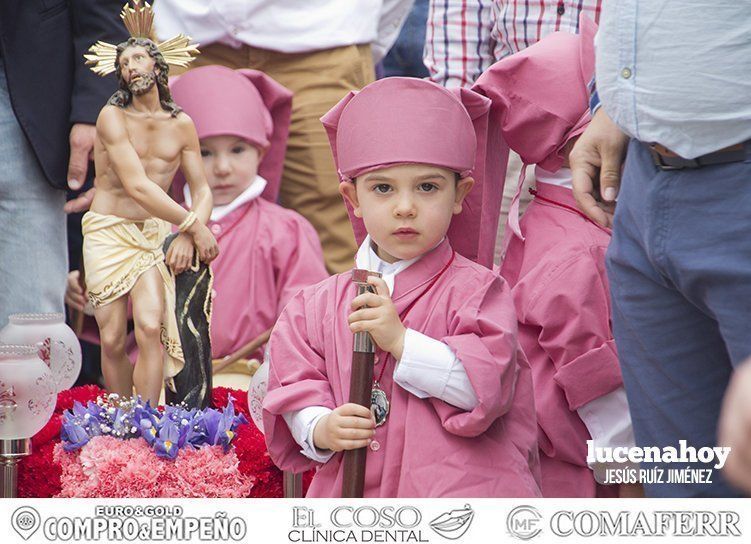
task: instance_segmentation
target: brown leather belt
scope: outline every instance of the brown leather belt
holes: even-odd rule
[[[737,144],[691,159],[684,158],[666,148],[660,144],[654,143],[648,145],[649,150],[656,166],[663,170],[693,169],[711,165],[715,165],[736,162],[744,161],[747,157],[751,157],[751,140]]]

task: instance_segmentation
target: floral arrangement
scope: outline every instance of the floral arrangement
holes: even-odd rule
[[[232,396],[228,398],[226,407],[221,411],[211,408],[205,410],[193,409],[189,410],[184,406],[165,406],[162,412],[151,407],[149,402],[143,403],[140,397],[123,399],[113,394],[98,398],[96,402],[89,401],[85,404],[75,401],[72,410],[64,412],[61,435],[64,451],[71,452],[83,448],[95,437],[108,436],[124,440],[142,438],[153,448],[157,456],[174,460],[181,448],[198,448],[206,445],[215,446],[220,445],[226,454],[238,426],[249,423],[243,413],[235,414]]]
[[[267,452],[263,435],[251,421],[232,427],[228,420],[243,417],[246,422],[249,418],[246,392],[219,387],[212,391],[212,406],[232,406],[234,413],[223,410],[224,422],[202,418],[206,429],[201,448],[189,443],[187,428],[182,447],[179,433],[188,425],[182,423],[186,411],[180,408],[159,410],[142,406],[157,422],[169,412],[171,424],[168,428],[174,438],[173,426],[177,428],[177,441],[168,440],[167,432],[160,437],[161,447],[156,444],[161,430],[149,416],[150,429],[145,422],[137,431],[131,431],[134,425],[116,424],[117,412],[100,416],[113,424],[104,424],[111,430],[87,431],[88,442],[75,448],[71,446],[85,438],[71,424],[85,427],[75,422],[77,417],[85,418],[85,414],[74,409],[76,401],[85,409],[101,413],[97,401],[107,393],[96,386],[82,386],[59,392],[54,414],[46,426],[32,438],[32,454],[20,462],[18,478],[18,496],[30,498],[64,496],[113,497],[168,497],[191,496],[232,497],[283,497],[282,473],[272,462]],[[313,478],[310,471],[303,476],[304,490]],[[194,412],[192,421],[199,425],[199,435],[204,431]],[[122,439],[116,433],[126,432],[132,439]],[[153,443],[143,436],[143,428],[149,429],[145,434],[154,438]],[[99,477],[92,476],[95,464],[98,468]],[[220,428],[231,433],[221,436]],[[158,449],[165,449],[160,457]],[[176,453],[173,458],[167,452]],[[114,474],[122,476],[116,480]]]

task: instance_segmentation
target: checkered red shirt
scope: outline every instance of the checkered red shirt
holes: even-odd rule
[[[428,18],[424,62],[430,72],[431,80],[447,87],[470,86],[482,72],[495,62],[527,47],[553,31],[578,32],[579,13],[583,12],[596,23],[599,19],[602,0],[431,0]]]

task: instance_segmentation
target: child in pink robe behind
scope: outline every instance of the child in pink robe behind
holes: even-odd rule
[[[308,496],[341,497],[343,474],[342,451],[367,446],[364,497],[539,497],[536,431],[530,370],[523,358],[517,357],[516,318],[507,283],[489,269],[499,207],[482,206],[487,197],[499,198],[503,180],[498,157],[487,157],[489,101],[467,89],[453,93],[430,82],[408,78],[386,78],[347,96],[323,118],[342,181],[340,185],[361,243],[355,266],[382,273],[382,277],[368,280],[376,292],[358,296],[350,273],[336,275],[295,295],[282,313],[271,337],[269,388],[263,404],[264,430],[271,459],[283,470],[299,472],[318,466]],[[354,332],[368,331],[377,347],[373,390],[385,394],[390,407],[378,410],[379,426],[368,408],[348,403]]]
[[[299,214],[276,204],[288,131],[292,97],[289,91],[261,72],[250,70],[234,70],[219,66],[206,66],[188,71],[171,84],[173,98],[193,120],[200,141],[204,167],[214,200],[214,209],[208,224],[220,247],[220,254],[212,264],[214,297],[211,324],[212,357],[216,361],[231,354],[272,327],[285,305],[296,292],[327,277],[319,240],[313,226]],[[215,374],[215,383],[247,389],[250,377],[242,378],[241,363],[235,365],[240,383],[225,383],[223,373]],[[178,181],[175,187],[190,205],[188,191],[183,191]],[[262,347],[249,356],[262,359]]]
[[[517,206],[513,205],[507,228],[505,257],[499,270],[511,287],[519,322],[519,341],[532,369],[539,431],[542,492],[544,497],[578,497],[617,496],[618,485],[604,485],[607,469],[617,466],[587,464],[587,440],[593,440],[595,446],[634,446],[633,432],[610,324],[610,301],[604,258],[611,234],[579,212],[573,195],[567,157],[575,139],[589,123],[587,84],[593,76],[594,53],[593,46],[594,24],[584,17],[580,23],[581,34],[554,33],[522,52],[492,65],[478,80],[473,89],[493,100],[493,107],[501,113],[503,138],[526,164],[536,164],[536,189],[531,191],[535,196],[519,224]],[[624,496],[639,489],[623,487]]]

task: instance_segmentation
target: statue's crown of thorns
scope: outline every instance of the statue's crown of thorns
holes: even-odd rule
[[[154,14],[150,4],[141,0],[130,0],[132,7],[127,2],[123,7],[120,16],[131,37],[151,39],[153,27]],[[190,44],[191,38],[183,34],[178,35],[163,42],[157,43],[157,47],[169,65],[185,67],[199,54],[197,44]],[[97,75],[104,76],[116,71],[115,63],[117,52],[117,46],[103,41],[99,41],[88,49],[89,53],[84,55],[86,62]]]

